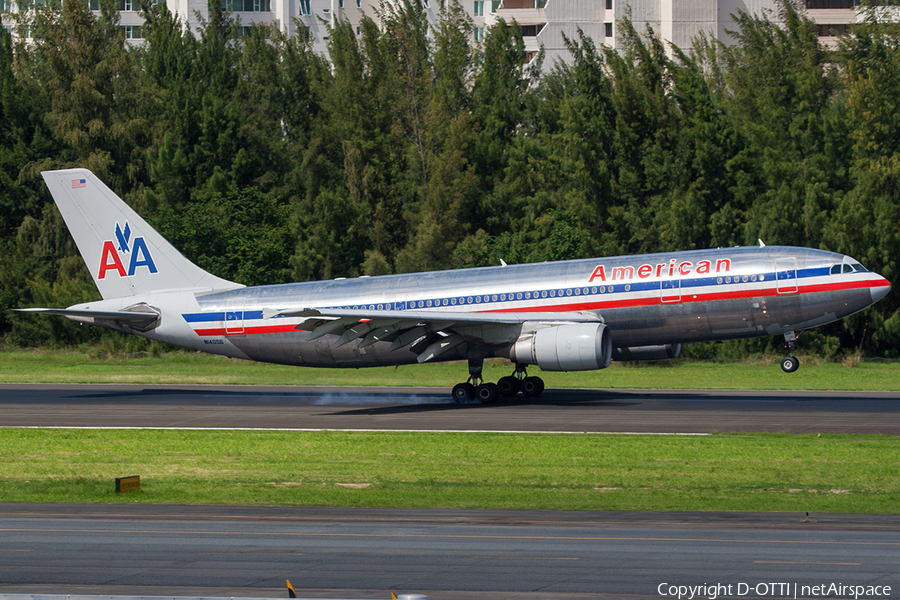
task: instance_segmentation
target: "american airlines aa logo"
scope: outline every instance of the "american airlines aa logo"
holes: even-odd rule
[[[111,240],[105,241],[102,250],[98,276],[100,280],[104,280],[108,271],[115,271],[120,277],[133,276],[138,267],[147,267],[150,273],[154,274],[158,272],[144,238],[136,236],[131,240],[132,232],[127,220],[123,229],[117,222],[115,230],[115,235],[118,246]],[[127,271],[124,266],[126,260],[129,264]]]

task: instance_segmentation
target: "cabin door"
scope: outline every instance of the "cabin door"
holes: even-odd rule
[[[238,335],[244,333],[244,325],[243,310],[245,302],[245,298],[229,299],[226,304],[225,319],[225,331],[226,335]]]
[[[796,257],[788,257],[786,258],[775,258],[776,281],[777,291],[778,294],[792,294],[798,292],[797,276]]]
[[[675,303],[681,301],[681,276],[677,268],[673,276],[663,278],[660,283],[661,301],[663,303]]]

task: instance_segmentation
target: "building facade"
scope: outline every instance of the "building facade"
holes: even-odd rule
[[[732,15],[740,11],[756,14],[771,10],[770,19],[775,15],[775,2],[771,0],[460,0],[473,22],[472,44],[483,43],[487,30],[501,19],[521,25],[525,43],[526,58],[532,59],[542,47],[546,51],[545,67],[569,59],[563,36],[576,40],[579,28],[597,44],[617,48],[617,22],[629,15],[637,31],[644,31],[648,24],[666,41],[686,50],[690,48],[693,39],[700,33],[727,43],[733,41],[728,31],[736,28]],[[291,36],[304,26],[308,31],[315,51],[327,55],[329,28],[339,19],[348,20],[358,33],[363,14],[377,20],[376,10],[381,0],[223,0],[223,6],[234,13],[244,28],[256,23],[272,24]],[[850,26],[864,18],[858,0],[806,0],[807,14],[818,24],[820,36],[826,44],[833,45],[838,36],[848,32]],[[189,28],[197,32],[202,20],[208,19],[208,0],[165,0],[169,8]],[[129,43],[141,43],[143,21],[140,15],[140,0],[119,0],[120,24]],[[0,0],[0,13],[5,27],[10,28],[20,7],[12,0]],[[441,0],[421,0],[430,23],[435,24],[439,17]],[[97,0],[86,0],[94,10],[98,10]]]

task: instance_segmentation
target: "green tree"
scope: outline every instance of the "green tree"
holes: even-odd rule
[[[101,14],[96,18],[86,4],[79,0],[64,0],[60,8],[50,2],[36,12],[33,34],[36,40],[36,50],[42,65],[43,86],[49,95],[52,105],[45,118],[54,136],[65,146],[66,150],[57,160],[81,164],[117,186],[128,179],[126,167],[133,158],[132,151],[143,133],[143,122],[135,117],[133,89],[130,84],[137,78],[136,62],[124,45],[124,34],[118,27],[118,13],[114,0],[101,1]]]
[[[735,191],[734,207],[746,217],[743,243],[754,243],[759,236],[768,243],[817,246],[822,239],[822,229],[837,197],[846,189],[848,148],[841,103],[834,101],[838,91],[838,76],[818,38],[815,23],[790,0],[783,0],[778,14],[784,25],[779,25],[765,18],[739,13],[738,18],[737,45],[721,50],[725,66],[725,81],[732,93],[728,104],[731,119],[738,124],[748,145],[729,163],[742,184]]]
[[[849,254],[894,282],[900,274],[900,148],[896,143],[900,136],[900,120],[896,108],[900,85],[900,24],[882,22],[877,9],[870,9],[865,22],[854,27],[853,34],[842,41],[839,56],[843,67],[841,74],[847,92],[845,117],[849,123],[852,160],[847,163],[852,187],[837,203],[826,228],[830,249]],[[883,356],[897,356],[900,345],[900,306],[895,291],[869,311],[844,322],[844,346],[857,347],[870,342],[862,336],[871,331],[871,352]]]
[[[222,277],[247,285],[259,285],[289,282],[288,260],[291,246],[288,226],[290,208],[265,195],[256,188],[248,187],[211,197],[209,201],[193,204],[180,215],[169,214],[166,218],[178,220],[181,224],[178,228],[179,236],[170,241],[201,267]]]
[[[468,155],[473,134],[471,114],[471,98],[470,79],[473,63],[472,51],[468,41],[472,26],[462,7],[455,1],[443,7],[435,36],[433,57],[422,61],[428,69],[420,83],[422,132],[418,139],[410,140],[421,168],[413,160],[409,161],[407,178],[414,201],[407,207],[406,218],[410,225],[411,233],[409,242],[396,257],[397,270],[405,272],[454,267],[453,253],[457,245],[470,230],[469,218],[478,208],[479,182]],[[424,14],[420,14],[418,21],[413,21],[420,32],[424,32]]]

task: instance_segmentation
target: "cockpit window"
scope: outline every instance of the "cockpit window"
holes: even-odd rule
[[[859,272],[867,272],[867,269],[858,263],[846,263],[841,264],[834,264],[830,269],[830,274],[834,275],[835,274]]]

